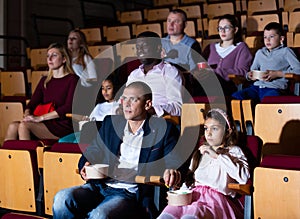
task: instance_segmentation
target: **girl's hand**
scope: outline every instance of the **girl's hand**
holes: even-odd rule
[[[205,154],[206,153],[210,155],[211,157],[216,159],[218,156],[218,155],[212,147],[207,145],[201,145],[199,149],[201,154]]]
[[[172,169],[166,169],[164,172],[163,178],[165,182],[165,185],[168,187],[178,187],[181,181],[181,174],[178,170]]]
[[[85,166],[89,166],[91,164],[88,162],[87,161],[82,169],[81,168],[80,174],[82,178],[86,181],[88,181],[86,174],[86,171]]]

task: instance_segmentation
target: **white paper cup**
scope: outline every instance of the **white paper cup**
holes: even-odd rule
[[[264,80],[264,77],[266,73],[266,71],[252,70],[253,78],[260,80]]]
[[[192,190],[177,190],[173,191],[169,191],[167,192],[168,196],[168,205],[175,206],[182,206],[191,204],[192,200]]]
[[[85,166],[86,174],[87,178],[90,179],[102,179],[107,177],[108,173],[108,169],[109,165],[105,164],[97,164],[93,165]]]

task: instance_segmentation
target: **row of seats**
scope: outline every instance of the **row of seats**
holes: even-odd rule
[[[264,14],[259,14],[247,16],[246,15],[238,16],[240,20],[246,43],[248,44],[250,48],[260,48],[262,45],[262,32],[266,24],[272,21],[282,23],[284,29],[288,31],[287,37],[288,35],[287,45],[290,47],[299,47],[299,40],[298,31],[300,12],[284,12],[280,13]],[[167,35],[166,26],[166,22],[167,12],[162,21],[149,23],[146,22],[142,23],[132,23],[119,26],[112,26],[106,27],[106,26],[95,28],[85,28],[81,29],[85,32],[89,44],[91,45],[115,43],[116,42],[121,42],[132,39],[138,34],[144,31],[150,30],[155,32],[162,37]],[[197,15],[196,17],[191,16],[188,21],[185,31],[188,35],[198,40],[203,48],[210,42],[212,37],[215,42],[218,38],[217,26],[218,20],[217,18],[201,18]]]
[[[90,47],[89,49],[95,58],[100,52],[103,57],[109,57],[118,64],[123,60],[125,55],[123,54],[119,44],[115,48],[111,46],[118,42],[122,42],[133,39],[135,35],[141,32],[149,30],[156,32],[161,36],[166,36],[166,18],[170,8],[154,8],[152,9],[147,9],[148,14],[148,18],[160,18],[161,20],[155,23],[151,19],[151,23],[145,22],[140,22],[134,19],[136,11],[125,11],[121,13],[126,21],[123,26],[103,26],[95,28],[82,28],[82,30],[86,36]],[[285,29],[288,30],[287,37],[287,46],[292,47],[300,47],[300,34],[297,34],[298,30],[300,12],[288,12],[286,11],[281,13],[246,15],[240,15],[236,13],[241,20],[241,24],[245,34],[245,41],[251,49],[253,53],[259,48],[263,46],[262,41],[262,35],[257,32],[261,32],[266,24],[272,21],[281,22]],[[197,39],[201,44],[202,48],[205,48],[209,43],[218,41],[217,22],[219,20],[213,17],[227,13],[234,13],[234,11],[222,7],[223,4],[228,4],[228,2],[223,3],[211,4],[207,6],[211,5],[214,16],[202,17],[200,5],[178,6],[172,6],[175,7],[180,7],[187,12],[189,18],[186,30],[185,30],[188,35]],[[46,48],[39,48],[37,49],[28,49],[28,57],[29,57],[32,69],[36,70],[47,67],[46,58]],[[265,8],[261,6],[260,8]]]
[[[257,0],[253,1],[249,0],[241,0],[234,1],[230,0],[218,1],[194,0],[175,1],[168,0],[160,3],[154,1],[154,7],[149,9],[139,10],[118,12],[117,16],[120,22],[123,23],[134,21],[137,22],[143,22],[143,19],[149,21],[157,21],[162,17],[155,18],[151,18],[148,13],[153,10],[159,15],[164,11],[159,9],[172,8],[180,8],[187,11],[187,13],[191,16],[197,15],[197,17],[205,17],[212,18],[219,15],[225,11],[228,13],[235,13],[252,15],[253,14],[262,12],[264,13],[268,12],[285,11],[293,11],[298,8],[300,8],[298,0],[287,1],[281,0]],[[197,7],[193,8],[195,6],[199,6],[200,8]]]
[[[52,209],[53,197],[60,189],[77,185],[83,184],[84,182],[76,171],[77,167],[77,163],[86,145],[60,143],[56,143],[48,145],[44,142],[31,140],[17,141],[12,140],[4,143],[0,151],[0,157],[5,163],[1,169],[2,173],[9,176],[3,178],[0,183],[1,185],[0,195],[1,199],[0,206],[2,208],[18,211],[35,213],[41,216],[43,214],[52,215]]]
[[[120,42],[127,40],[133,39],[135,36],[144,31],[150,30],[157,33],[160,37],[167,36],[166,23],[167,13],[163,20],[158,22],[154,22],[134,23],[127,24],[114,26],[105,26],[93,28],[83,28],[82,31],[86,34],[88,42],[91,45],[107,43],[111,43]],[[185,32],[190,36],[195,38],[199,38],[206,39],[216,35],[218,35],[217,26],[218,18],[201,18],[198,16],[194,17],[188,18],[187,26]],[[265,25],[271,21],[280,22],[282,21],[281,14],[265,14],[261,15],[242,16],[241,21],[242,27],[247,36],[252,34],[254,32],[262,31]],[[289,24],[287,19],[284,24],[285,25],[293,31],[298,24],[299,23],[292,22]],[[295,11],[289,16],[292,18],[298,15]],[[294,19],[290,20],[294,22]]]
[[[29,100],[31,96],[27,96],[25,87],[24,72],[1,72],[1,76],[0,80],[1,84],[1,92],[2,96],[1,101],[8,102],[19,102],[23,104],[17,104],[17,110],[12,114],[8,114],[8,116],[4,116],[2,124],[1,132],[0,137],[1,142],[2,142],[6,132],[7,125],[11,122],[15,115],[19,115],[14,119],[19,120],[18,118],[22,118],[22,115],[24,107]],[[253,132],[251,127],[254,122],[254,109],[253,104],[251,100],[237,101],[239,100],[231,100],[231,107],[235,120],[239,121],[240,127],[244,131],[248,130],[248,134]],[[290,103],[294,101],[299,102],[299,90],[300,78],[298,75],[290,73],[286,75],[286,78],[290,80],[290,84],[291,94],[293,91],[295,96],[287,96],[277,97],[272,101],[276,103],[276,99],[281,100],[281,102]],[[125,83],[130,72],[134,69],[140,64],[138,60],[134,60],[129,62],[125,58],[122,62],[127,62],[127,64],[121,67],[118,72],[118,83]],[[36,86],[42,76],[47,75],[48,71],[33,71],[28,76],[31,88],[33,93]],[[230,78],[235,82],[237,86],[241,89],[244,82],[245,78],[238,77],[235,75],[230,75]],[[5,115],[4,112],[9,110],[12,106],[7,106],[9,105],[3,103],[2,108],[2,115]],[[206,103],[215,101],[208,100],[198,99],[194,97],[194,102],[202,102]],[[104,64],[100,66],[108,67]],[[136,47],[132,46],[131,50]],[[191,100],[184,100],[189,102]],[[19,112],[18,114],[15,112]]]
[[[193,4],[203,4],[203,5],[216,3],[218,4],[231,2],[235,7],[237,12],[244,13],[248,13],[248,14],[259,11],[270,11],[275,10],[294,11],[300,8],[299,1],[297,0],[238,0],[234,1],[226,0],[207,0],[154,0],[153,3],[154,7],[177,6],[181,6]]]
[[[300,97],[293,97],[298,99],[298,103],[276,103],[276,98],[272,98],[274,99],[272,103],[263,103],[253,106],[252,100],[231,100],[231,107],[232,115],[241,132],[250,135],[257,135],[262,139],[264,143],[280,143],[281,133],[288,120],[295,120],[300,119],[299,109]],[[219,99],[218,101],[213,101],[205,103],[197,103],[199,107],[196,112],[201,112],[201,114],[193,112],[195,104],[193,103],[183,105],[182,116],[181,123],[185,126],[196,126],[197,122],[203,124],[204,120],[203,113],[207,111],[210,107],[218,107],[226,109],[226,102]],[[1,121],[0,126],[1,142],[2,144],[9,122],[21,120],[23,116],[23,105],[19,102],[0,102],[0,119]],[[199,119],[192,120],[189,115],[199,115]],[[292,129],[291,135],[292,137],[293,130]],[[275,126],[271,124],[277,124]]]
[[[216,21],[209,21],[213,18],[222,14],[227,13],[235,14],[240,17],[244,28],[251,25],[255,27],[255,22],[251,22],[247,25],[247,17],[245,14],[239,13],[240,9],[245,7],[242,5],[247,5],[254,4],[251,2],[259,2],[259,7],[253,10],[257,12],[262,9],[266,12],[267,11],[271,12],[280,11],[284,8],[284,4],[291,1],[287,1],[279,0],[279,4],[276,0],[268,1],[210,1],[196,0],[194,1],[182,1],[178,2],[168,1],[166,4],[153,2],[154,8],[148,8],[143,11],[124,11],[120,12],[120,23],[125,24],[121,26],[102,26],[95,30],[88,30],[86,31],[91,44],[112,42],[128,40],[135,36],[137,32],[147,29],[153,30],[159,32],[162,37],[166,34],[164,20],[165,22],[169,10],[172,8],[180,8],[186,11],[189,19],[189,23],[186,32],[191,36],[199,39],[200,42],[206,40],[206,38],[216,33],[215,25],[209,24]],[[289,32],[293,32],[293,29],[288,22],[289,17],[288,12],[293,12],[290,9],[286,14],[282,14],[282,19],[283,25],[289,25]],[[138,24],[143,25],[151,22],[155,22],[160,23],[161,29],[158,24],[149,26],[150,25],[136,27]],[[36,66],[37,63],[41,63],[41,60],[37,59],[31,59],[32,66]],[[298,2],[290,4],[289,8],[294,8],[296,10]],[[35,55],[28,51],[28,57],[35,57]],[[277,17],[279,14],[279,20],[281,23],[281,13],[277,13]],[[253,20],[261,20],[261,17],[258,17]],[[274,7],[269,9],[266,5],[267,5]],[[253,11],[249,7],[248,11]],[[127,33],[123,36],[123,31]],[[44,56],[38,56],[42,59]],[[289,45],[293,46],[293,42]],[[162,7],[166,5],[169,7]]]
[[[0,150],[0,156],[3,161],[3,175],[10,173],[8,177],[3,177],[0,183],[1,187],[0,194],[1,200],[0,207],[8,209],[36,213],[43,216],[52,214],[51,210],[53,197],[57,191],[63,188],[83,184],[82,180],[76,172],[78,160],[81,152],[85,149],[87,145],[82,145],[63,143],[48,144],[44,142],[36,141],[8,141]],[[254,206],[246,206],[246,215],[252,216],[250,212],[254,209],[255,218],[297,218],[299,215],[298,208],[299,198],[298,194],[299,190],[298,184],[300,179],[299,154],[287,157],[280,152],[279,155],[270,154],[264,155],[262,161],[260,157],[264,150],[260,151],[261,147],[259,139],[255,136],[250,136],[245,144],[251,152],[253,156],[257,159],[255,166],[259,166],[254,169],[253,184],[243,185],[229,185],[230,188],[240,191],[243,195],[247,194],[246,203],[253,197]],[[181,136],[187,135],[197,141],[200,127],[203,125],[205,113],[212,107],[217,107],[207,104],[183,104],[183,108],[181,120]],[[293,112],[299,112],[300,106],[291,104],[282,109],[283,112],[287,111],[290,106],[294,107]],[[271,110],[266,108],[260,118],[261,121],[271,120],[264,115]],[[45,209],[39,209],[39,203],[45,201]],[[294,121],[284,113],[287,122]],[[18,218],[19,215],[11,213],[11,218]],[[37,189],[37,185],[41,183],[43,178],[44,184]],[[254,193],[244,188],[250,188],[254,187]],[[274,127],[277,131],[281,129],[280,125]],[[269,183],[267,179],[272,179],[272,187]],[[44,200],[40,194],[41,190],[44,195]],[[271,122],[276,123],[274,116]],[[42,152],[36,152],[39,147]],[[192,119],[189,115],[195,115]],[[288,194],[288,200],[284,198]],[[22,150],[16,150],[17,147]],[[18,175],[14,177],[13,173]],[[299,114],[295,117],[299,118]],[[278,206],[275,208],[270,206]],[[40,170],[39,175],[37,170]],[[267,202],[268,207],[264,202]]]
[[[102,43],[101,34],[101,28],[97,28],[81,29],[87,37],[91,54],[95,57],[102,58],[110,58],[117,63],[122,63],[125,57],[131,56],[135,56],[135,45],[133,41],[129,41],[132,39],[129,26],[116,26],[112,27],[107,27],[107,29],[112,31],[110,35],[114,37],[112,39],[114,42],[121,41],[121,43],[113,45],[106,43]],[[201,44],[202,48],[205,48],[209,43],[218,41],[219,40],[216,29],[218,19],[213,19],[208,21],[197,19],[197,23],[206,26],[207,30],[204,30],[212,39],[197,38],[198,30],[194,29],[198,25],[193,21],[189,21],[185,32],[192,37],[196,38]],[[247,27],[250,32],[253,33],[261,32],[266,24],[272,21],[279,21],[278,14],[271,14],[269,15],[256,15],[247,18]],[[35,70],[47,67],[46,58],[46,48],[40,48],[38,49],[31,49],[30,55],[31,65],[34,70]],[[295,18],[300,16],[300,12],[294,12],[294,14],[290,16],[291,26],[291,30],[287,35],[287,46],[296,48],[300,46],[300,34],[297,34],[295,26],[296,25]],[[254,54],[257,49],[263,47],[262,34],[258,35],[251,35],[245,36],[245,41]],[[142,24],[136,25],[139,32],[150,30],[162,35],[160,23],[153,23],[151,24]],[[124,38],[122,35],[124,28],[126,32]],[[96,44],[101,43],[101,46]]]

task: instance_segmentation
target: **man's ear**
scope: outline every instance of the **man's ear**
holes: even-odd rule
[[[280,38],[280,43],[283,44],[285,39],[284,35],[283,37],[282,35]]]
[[[152,108],[152,100],[146,100],[145,107],[146,110],[150,110],[148,109]]]

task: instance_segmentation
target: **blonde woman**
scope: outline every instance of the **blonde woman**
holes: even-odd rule
[[[13,140],[17,139],[24,140],[31,140],[32,135],[39,139],[57,139],[73,132],[72,121],[65,117],[66,113],[72,113],[72,104],[74,92],[79,78],[74,74],[67,51],[63,45],[56,43],[52,43],[47,50],[47,61],[49,69],[48,76],[42,77],[25,110],[23,120],[19,122],[14,122],[9,125],[5,140]],[[36,115],[34,112],[39,104],[53,103],[54,107],[54,111],[40,115]]]

